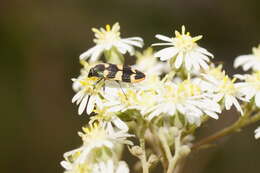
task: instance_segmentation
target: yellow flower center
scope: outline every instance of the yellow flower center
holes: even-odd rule
[[[110,44],[116,41],[120,40],[120,31],[119,33],[120,27],[118,23],[117,23],[112,26],[112,30],[110,26],[111,25],[106,25],[106,29],[102,28],[99,30],[95,28],[92,28],[92,30],[95,34],[95,38],[96,37],[93,41],[97,44]]]
[[[165,97],[171,100],[176,103],[179,103],[184,101],[188,98],[193,96],[200,95],[201,93],[201,89],[197,86],[191,83],[190,80],[185,80],[176,87],[174,87],[170,85],[166,85],[166,88]]]
[[[111,112],[109,112],[108,113],[107,108],[102,108],[104,109],[95,109],[94,112],[98,114],[96,115],[91,117],[91,120],[94,121],[100,122],[107,121],[112,120],[110,119],[114,116],[111,114],[115,114]]]
[[[197,45],[196,41],[200,40],[202,37],[202,35],[197,36],[195,37],[191,37],[189,32],[185,33],[185,26],[182,26],[182,31],[181,33],[177,31],[175,31],[175,38],[173,38],[173,43],[175,46],[177,48],[184,52],[186,52],[190,51],[196,47],[197,47]]]
[[[225,76],[222,80],[220,85],[219,88],[221,93],[230,94],[232,95],[233,94],[236,92],[236,87],[235,89],[234,83],[236,80],[236,78],[233,78],[232,80],[227,76]]]
[[[208,74],[219,80],[222,80],[225,76],[225,71],[222,71],[222,65],[218,65],[217,67],[212,67],[207,71],[205,72]]]
[[[141,91],[139,94],[139,98],[137,102],[138,105],[148,107],[154,104],[155,103],[155,99],[154,98],[156,94],[156,92],[152,90],[150,91]]]
[[[131,89],[126,89],[128,90],[124,90],[124,94],[122,90],[119,90],[118,93],[119,98],[121,103],[123,103],[130,106],[130,105],[134,105],[138,100],[137,95],[135,91]]]
[[[96,85],[96,82],[100,79],[96,77],[85,77],[85,78],[79,81],[82,86],[83,86],[86,93],[91,94],[97,94],[98,92],[102,87],[102,85],[100,81],[98,85]]]
[[[98,140],[106,139],[107,135],[106,130],[105,131],[104,127],[101,126],[97,123],[93,123],[95,124],[90,124],[90,126],[88,127],[83,127],[82,129],[84,133],[80,132],[79,131],[79,135],[82,139],[84,144],[86,144],[94,142]]]

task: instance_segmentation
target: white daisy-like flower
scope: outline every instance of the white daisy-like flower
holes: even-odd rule
[[[225,109],[230,110],[232,105],[234,105],[239,112],[243,115],[243,111],[238,101],[238,99],[244,101],[246,101],[239,89],[239,86],[236,82],[235,84],[236,78],[230,79],[225,73],[225,71],[222,71],[222,66],[217,66],[219,67],[212,67],[204,73],[202,74],[202,78],[203,78],[199,84],[201,88],[205,90],[213,95],[213,99],[218,102],[223,101]]]
[[[92,173],[129,173],[129,169],[127,163],[123,161],[118,162],[117,166],[112,160],[109,160],[105,162],[100,162],[96,164],[93,166],[93,170]]]
[[[242,66],[243,70],[246,71],[250,69],[253,69],[255,71],[260,70],[260,45],[259,43],[258,47],[253,47],[252,52],[252,54],[246,55],[242,55],[237,57],[234,62],[234,67],[236,68],[240,66]]]
[[[241,82],[237,83],[237,85],[240,91],[243,95],[245,95],[246,100],[250,100],[250,99],[254,98],[254,99],[256,106],[260,108],[260,71],[257,71],[250,75],[249,74],[243,75],[236,75],[234,76],[241,80],[243,80],[246,82]]]
[[[100,79],[94,77],[88,78],[87,76],[83,76],[77,79],[73,79],[73,82],[77,84],[77,88],[78,90],[77,92],[72,99],[72,103],[75,103],[75,101],[78,106],[79,104],[78,113],[80,116],[86,109],[87,114],[89,114],[93,111],[96,104],[98,108],[99,107],[102,108],[103,106],[102,98],[99,96],[102,95],[103,90],[102,89],[102,82],[99,82],[97,85],[97,81]]]
[[[192,69],[199,71],[201,66],[204,69],[208,69],[208,64],[206,64],[210,61],[209,57],[213,58],[213,55],[204,48],[200,47],[196,42],[202,38],[202,36],[200,35],[195,37],[191,37],[189,32],[185,33],[185,28],[186,27],[182,26],[182,32],[175,31],[175,37],[171,38],[163,35],[157,34],[156,37],[160,40],[167,42],[165,43],[158,43],[151,45],[154,46],[170,46],[159,51],[154,54],[155,57],[160,57],[160,60],[164,61],[166,60],[170,60],[169,62],[177,69],[178,69],[183,65],[189,71]]]
[[[96,45],[80,55],[80,59],[86,59],[90,58],[90,61],[95,61],[101,56],[104,51],[107,51],[113,48],[115,48],[118,52],[122,54],[126,54],[128,51],[132,56],[134,53],[134,46],[142,48],[143,44],[143,39],[139,37],[121,38],[120,35],[120,27],[119,23],[115,23],[111,29],[110,25],[106,25],[106,29],[102,28],[98,29],[94,28],[92,30],[95,34],[95,39],[93,40]]]
[[[153,53],[153,49],[151,48],[147,48],[143,53],[139,52],[136,53],[137,61],[136,60],[136,65],[132,66],[137,69],[138,69],[147,74],[156,74],[160,75],[160,74],[169,72],[170,71],[170,67],[168,63],[163,62],[159,62],[156,57],[155,57]]]
[[[255,139],[259,139],[260,137],[260,127],[258,127],[255,131]]]
[[[213,100],[208,96],[202,93],[200,88],[192,83],[188,79],[179,84],[175,84],[169,82],[164,85],[159,92],[156,99],[158,103],[151,109],[149,114],[148,119],[152,119],[153,117],[158,116],[162,114],[167,114],[165,115],[173,116],[179,113],[184,115],[187,119],[189,123],[199,125],[202,116],[207,115],[215,119],[219,119],[217,113],[220,113],[221,111],[219,104]]]
[[[83,145],[80,147],[74,150],[65,153],[64,156],[65,160],[71,160],[72,157],[73,159],[73,164],[83,164],[88,158],[92,158],[89,156],[94,149],[96,149],[104,147],[111,149],[112,149],[118,144],[122,144],[133,145],[132,141],[131,141],[126,138],[134,136],[125,131],[119,130],[115,131],[115,130],[111,128],[107,129],[101,124],[99,124],[95,123],[95,124],[89,126],[91,127],[83,127],[83,133],[79,131],[79,136],[81,137],[83,141]]]

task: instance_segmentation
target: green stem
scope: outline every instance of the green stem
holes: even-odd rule
[[[207,137],[196,143],[192,146],[192,150],[196,150],[200,148],[204,145],[209,144],[224,136],[228,135],[236,131],[237,131],[242,128],[259,120],[260,120],[260,112],[259,112],[252,116],[250,116],[248,115],[252,112],[249,112],[243,116],[239,118],[239,120],[235,122],[235,123],[230,126],[223,129],[208,137]]]

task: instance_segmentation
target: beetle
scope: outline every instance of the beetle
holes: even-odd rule
[[[90,69],[88,74],[88,78],[95,77],[99,78],[99,80],[95,83],[94,87],[94,89],[96,85],[103,80],[112,80],[116,81],[119,85],[122,91],[126,98],[128,98],[127,97],[124,91],[121,86],[120,82],[133,83],[135,83],[143,81],[145,78],[145,74],[142,72],[131,67],[127,65],[120,65],[108,63],[101,63],[103,64],[98,64],[91,68]],[[89,95],[87,101],[86,105],[87,104],[86,108],[88,106],[89,98],[90,100],[90,95]]]
[[[98,64],[91,68],[88,74],[88,77],[95,77],[100,78],[100,80],[104,79],[105,80],[114,80],[118,82],[135,83],[139,82],[145,79],[145,74],[142,72],[131,67],[127,65],[119,65],[108,63],[104,63],[102,64]]]

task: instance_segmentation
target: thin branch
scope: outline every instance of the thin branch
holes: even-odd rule
[[[143,170],[143,173],[149,173],[149,168],[148,163],[146,158],[145,141],[144,136],[143,136],[141,137],[140,138],[140,147],[141,147],[143,152],[141,158],[140,157],[142,166]]]
[[[178,135],[175,139],[175,153],[173,157],[169,162],[169,166],[167,172],[168,173],[173,173],[175,168],[176,168],[178,162],[180,158],[180,154],[181,140],[181,133],[180,131]]]
[[[242,128],[259,120],[260,120],[260,112],[259,112],[252,116],[245,115],[239,118],[239,120],[235,122],[235,123],[228,127],[223,129],[208,137],[207,137],[196,143],[192,146],[192,150],[196,150],[200,148],[204,145],[212,143],[222,137],[230,134]]]

